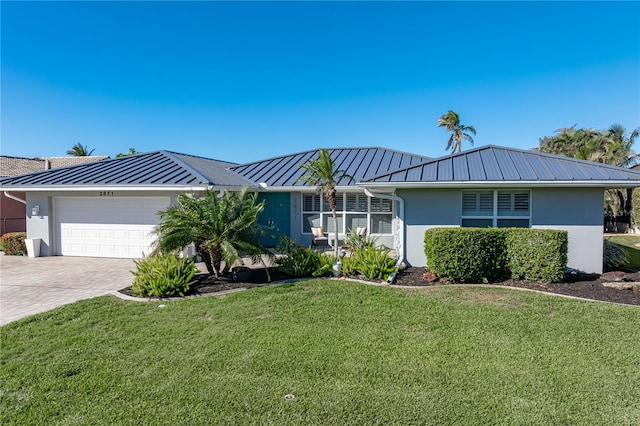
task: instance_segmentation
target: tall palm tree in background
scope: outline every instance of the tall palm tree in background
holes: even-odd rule
[[[77,142],[70,150],[66,151],[66,154],[69,155],[76,157],[87,156],[91,156],[95,149],[88,150],[88,146],[84,146],[79,143],[81,142]]]
[[[353,180],[354,179],[343,170],[337,170],[336,166],[329,153],[326,149],[320,149],[318,158],[314,160],[310,160],[299,166],[306,171],[297,181],[305,182],[312,186],[318,186],[318,192],[322,192],[331,209],[334,223],[334,234],[335,238],[334,257],[338,259],[338,223],[336,209],[336,185],[343,179]]]
[[[476,129],[472,126],[467,126],[460,123],[460,119],[458,113],[452,110],[450,110],[439,118],[437,122],[437,127],[445,127],[447,131],[452,132],[445,149],[447,150],[451,148],[451,152],[453,155],[456,151],[461,152],[462,140],[465,139],[469,141],[472,146],[474,142],[473,138],[470,134],[476,135]]]

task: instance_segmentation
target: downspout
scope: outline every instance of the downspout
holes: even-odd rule
[[[19,202],[25,205],[26,207],[27,203],[26,200],[21,199],[15,196],[10,194],[9,192],[5,190],[4,193],[5,196],[11,199]]]
[[[404,262],[405,254],[404,206],[404,201],[401,197],[394,195],[376,193],[372,193],[369,189],[363,188],[366,195],[373,198],[377,198],[386,199],[398,202],[398,226],[396,232],[397,236],[396,243],[396,249],[398,256],[396,264],[398,267]],[[387,282],[392,284],[397,274],[397,270],[388,278]]]

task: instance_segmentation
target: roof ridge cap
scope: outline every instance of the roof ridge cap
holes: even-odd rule
[[[172,155],[181,155],[196,158],[202,159],[210,161],[214,161],[222,163],[226,163],[232,165],[238,165],[240,164],[229,161],[206,157],[198,155],[183,153],[167,150],[160,150],[167,153],[168,153]]]
[[[176,163],[181,167],[182,167],[197,178],[201,180],[203,183],[212,184],[209,178],[205,177],[202,173],[192,167],[179,158],[174,155],[178,153],[169,152],[171,151],[160,150],[159,153],[172,161]]]

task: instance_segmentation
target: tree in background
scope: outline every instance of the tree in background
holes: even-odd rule
[[[437,121],[437,127],[445,127],[447,131],[452,132],[445,149],[448,150],[451,148],[451,152],[453,155],[456,151],[461,152],[462,142],[465,139],[469,141],[473,147],[474,140],[470,134],[476,135],[476,129],[472,126],[467,126],[460,123],[460,119],[458,113],[452,110],[450,110],[439,118]]]
[[[140,152],[137,152],[135,148],[131,147],[128,149],[128,153],[117,153],[115,157],[117,158],[134,155],[138,154]]]
[[[79,143],[81,142],[77,142],[70,150],[66,151],[66,154],[69,155],[76,157],[87,156],[91,156],[95,149],[88,150],[88,146],[84,146]]]
[[[154,232],[158,237],[155,243],[156,250],[167,252],[181,250],[193,243],[209,272],[218,275],[225,273],[245,256],[251,257],[253,263],[263,263],[262,254],[271,255],[259,242],[263,230],[257,222],[258,214],[264,209],[265,201],[258,202],[256,194],[244,188],[238,192],[224,192],[221,197],[217,191],[209,189],[198,195],[191,193],[183,193],[178,196],[178,202],[159,213],[161,223],[155,227]],[[226,265],[222,269],[222,261]]]
[[[631,167],[637,164],[639,159],[638,155],[633,152],[632,147],[640,132],[640,128],[635,129],[627,135],[624,127],[615,123],[606,130],[601,130],[571,127],[558,129],[555,135],[541,138],[537,150],[543,152],[622,167]],[[632,201],[631,190],[608,189],[605,193],[605,213],[613,217],[630,215],[632,211]]]
[[[575,125],[569,128],[562,128],[556,131],[556,135],[541,138],[537,151],[560,155],[622,167],[630,167],[638,163],[638,157],[632,150],[632,146],[639,134],[640,129],[635,129],[627,137],[625,127],[615,124],[604,131],[582,128],[577,129]]]
[[[306,171],[297,181],[305,182],[312,186],[317,186],[317,191],[323,193],[328,203],[332,213],[334,224],[334,234],[335,238],[334,257],[338,259],[338,223],[336,209],[336,190],[335,188],[342,179],[347,179],[352,180],[354,179],[343,170],[338,170],[335,163],[326,149],[320,149],[318,159],[308,161],[299,166]]]

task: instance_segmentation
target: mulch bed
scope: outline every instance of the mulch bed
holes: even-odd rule
[[[504,286],[523,288],[595,300],[605,301],[640,306],[640,289],[631,290],[627,289],[621,290],[604,286],[603,284],[609,282],[640,282],[640,272],[618,271],[599,275],[576,274],[568,275],[563,283],[545,283],[516,280],[509,280],[491,284]],[[252,269],[251,278],[245,282],[236,282],[227,276],[222,276],[217,279],[205,273],[197,274],[189,292],[184,296],[192,296],[203,295],[241,288],[251,288],[267,285],[269,281],[264,268]],[[399,272],[393,285],[418,287],[427,286],[440,286],[450,284],[442,281],[431,282],[424,278],[425,268],[411,267]],[[269,268],[271,282],[286,280],[292,278],[274,268]],[[119,292],[135,297],[128,287]],[[351,277],[366,281],[363,276]]]
[[[606,273],[602,275],[590,274],[568,274],[563,283],[547,283],[519,280],[508,280],[491,284],[504,286],[523,288],[589,299],[633,305],[640,305],[640,289],[632,290],[627,289],[621,290],[604,286],[603,283],[614,282],[640,282],[640,272],[615,271]],[[428,286],[449,285],[445,282],[429,282],[424,276],[425,268],[408,268],[398,274],[394,285],[421,286]]]

